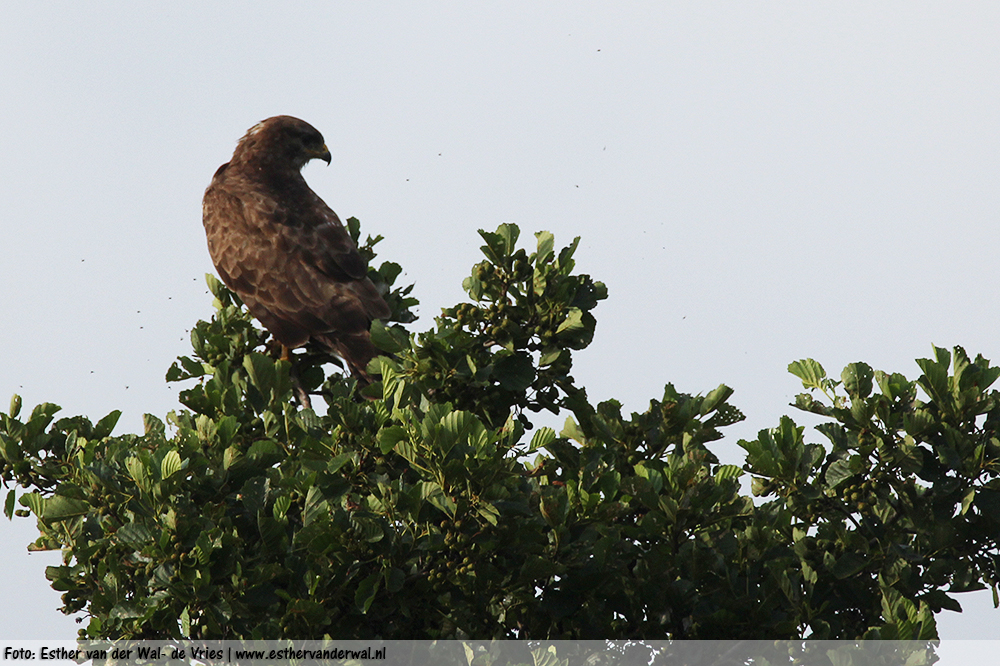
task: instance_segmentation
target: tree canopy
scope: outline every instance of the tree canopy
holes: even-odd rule
[[[787,416],[740,446],[747,452],[744,467],[721,464],[709,446],[742,417],[727,386],[692,395],[668,385],[643,413],[625,414],[615,399],[593,405],[571,374],[574,354],[587,348],[596,330],[595,307],[608,295],[604,284],[574,270],[577,239],[558,251],[550,233],[538,232],[534,251],[518,248],[519,228],[508,224],[482,234],[484,256],[463,283],[470,300],[442,310],[430,330],[411,333],[412,286],[395,286],[401,267],[388,261],[368,270],[394,312],[390,321],[373,325],[372,339],[386,354],[368,367],[382,379],[361,390],[313,349],[294,355],[293,366],[268,352],[266,337],[232,293],[209,276],[216,312],[192,328],[192,352],[168,369],[166,381],[184,383],[179,409],[161,418],[146,414],[143,434],[112,435],[120,411],[93,422],[83,415],[56,419],[59,407],[45,402],[23,416],[19,396],[0,419],[6,516],[35,516],[40,534],[34,549],[63,549],[63,564],[45,571],[68,613],[86,612],[81,638],[376,638],[659,639],[936,638],[935,612],[960,609],[955,593],[992,587],[995,604],[1000,576],[1000,393],[990,389],[1000,369],[958,347],[917,361],[922,374],[914,380],[852,362],[836,380],[812,359],[788,366],[804,385],[794,406],[822,417],[823,443],[806,442],[804,429]],[[561,433],[530,422],[541,411],[569,416]],[[294,382],[324,399],[304,410],[295,399]],[[368,238],[361,248],[370,262],[379,238]],[[752,479],[752,498],[740,489],[745,477]],[[359,223],[351,219],[350,234],[360,241]]]

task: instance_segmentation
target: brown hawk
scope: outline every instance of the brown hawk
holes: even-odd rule
[[[304,121],[290,116],[276,116],[256,124],[239,140],[231,161],[218,168],[203,198],[203,219],[210,255],[223,282],[241,298],[249,310],[287,351],[313,341],[342,358],[355,376],[367,381],[365,367],[379,353],[369,338],[372,319],[389,317],[390,309],[367,275],[367,266],[341,220],[305,182],[300,169],[314,157],[330,163],[331,155],[320,132]]]

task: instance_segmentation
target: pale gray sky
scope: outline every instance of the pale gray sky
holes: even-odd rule
[[[417,330],[428,328],[435,313],[462,298],[461,281],[478,257],[478,229],[515,221],[527,240],[535,230],[550,229],[562,245],[581,234],[578,267],[608,284],[610,298],[597,308],[597,337],[574,371],[593,399],[616,397],[638,412],[669,383],[694,394],[727,382],[747,417],[717,448],[727,462],[742,462],[736,440],[776,424],[801,386],[785,371],[789,361],[813,356],[835,377],[847,362],[863,360],[880,369],[918,376],[914,358],[930,355],[932,343],[1000,359],[998,292],[994,263],[1000,205],[1000,4],[983,2],[693,3],[295,3],[8,3],[0,21],[0,200],[0,338],[7,349],[0,367],[0,401],[18,391],[28,407],[46,400],[95,419],[118,407],[125,412],[116,432],[138,431],[144,411],[161,415],[176,407],[176,391],[162,380],[173,358],[189,350],[187,328],[212,312],[202,276],[212,270],[200,220],[202,190],[248,126],[277,113],[303,117],[325,134],[334,164],[307,166],[306,179],[342,217],[358,216],[367,232],[384,234],[380,257],[402,263],[422,302]],[[34,527],[24,520],[2,526],[5,605],[0,606],[0,638],[72,638],[77,626],[54,611],[59,601],[42,574],[59,556],[23,554]],[[944,638],[987,638],[1000,619],[987,594],[961,596],[966,613],[938,616]]]

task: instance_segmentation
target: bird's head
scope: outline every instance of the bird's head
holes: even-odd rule
[[[331,154],[324,141],[322,134],[307,122],[290,116],[276,116],[262,121],[250,129],[240,141],[234,154],[234,160],[240,157],[267,157],[271,162],[279,161],[299,171],[311,159],[321,159],[329,164],[331,160]]]

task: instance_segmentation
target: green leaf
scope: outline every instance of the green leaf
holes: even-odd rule
[[[471,299],[477,302],[483,300],[484,288],[482,281],[474,274],[464,279],[462,285],[463,289],[468,293]]]
[[[548,525],[554,528],[564,524],[568,516],[569,508],[567,493],[563,489],[552,486],[543,486],[539,506],[540,513]]]
[[[46,499],[42,513],[42,518],[48,522],[56,522],[88,514],[92,507],[88,501],[66,497],[59,495],[55,495]]]
[[[302,408],[296,415],[304,430],[314,436],[320,437],[324,434],[322,421],[312,408]]]
[[[725,402],[733,393],[733,389],[725,385],[720,385],[706,396],[702,401],[699,413],[703,416],[715,410],[720,404]]]
[[[229,446],[240,426],[235,416],[230,415],[222,418],[217,422],[217,434],[221,445],[225,446]]]
[[[204,565],[208,564],[211,554],[214,549],[214,545],[206,532],[202,532],[197,538],[195,546],[190,553],[195,557],[199,564]]]
[[[925,374],[917,381],[934,401],[940,401],[948,395],[948,377],[947,364],[937,363],[928,359],[917,359],[916,363]]]
[[[933,415],[927,409],[918,409],[910,413],[904,413],[903,418],[903,425],[906,433],[914,437],[918,437],[930,429],[935,425],[936,421]]]
[[[231,446],[226,448],[223,454],[223,469],[227,470],[243,457],[242,453],[236,446]]]
[[[332,458],[327,465],[327,473],[334,474],[338,472],[345,464],[351,460],[353,456],[349,453],[342,453]]]
[[[363,540],[369,543],[374,543],[384,539],[385,533],[380,522],[369,516],[363,515],[356,513],[352,518],[358,535]]]
[[[345,221],[348,231],[352,239],[357,244],[360,238],[360,222],[357,218],[352,216]]]
[[[523,392],[533,384],[535,377],[534,366],[530,356],[521,352],[499,356],[494,365],[493,375],[504,389],[514,392]]]
[[[406,580],[406,575],[404,571],[394,567],[384,572],[385,587],[388,592],[393,593],[400,592],[404,587]]]
[[[303,526],[308,525],[317,519],[325,517],[329,514],[329,504],[324,497],[322,492],[318,487],[314,486],[309,488],[306,498],[303,510]]]
[[[951,362],[951,353],[946,349],[937,347],[932,345],[935,353],[935,358],[938,364],[942,366],[946,371]]]
[[[246,454],[246,458],[263,460],[277,456],[279,453],[279,449],[273,440],[259,440],[251,445]]]
[[[454,517],[456,505],[454,501],[443,492],[440,485],[434,482],[425,481],[419,484],[420,492],[420,499],[428,502],[450,517]]]
[[[969,488],[966,492],[961,501],[961,509],[960,514],[965,515],[972,503],[975,498],[976,492],[976,488]]]
[[[568,416],[565,422],[563,429],[560,434],[561,437],[575,441],[582,444],[585,441],[586,437],[582,430],[572,416]]]
[[[567,275],[573,269],[575,261],[572,258],[580,242],[580,237],[578,236],[567,246],[560,251],[559,257],[556,263],[563,273]]]
[[[491,503],[481,500],[477,507],[477,513],[491,524],[491,525],[496,526],[500,517],[500,512]]]
[[[253,352],[244,357],[243,364],[249,375],[252,382],[266,399],[269,397],[274,386],[276,377],[274,360],[262,354]]]
[[[830,488],[835,488],[844,481],[852,477],[858,472],[857,468],[857,464],[853,462],[857,459],[857,455],[849,458],[838,459],[831,463],[827,469],[825,475],[825,479]]]
[[[148,490],[148,485],[149,475],[145,464],[136,456],[131,456],[126,460],[125,464],[128,471],[133,480],[140,489],[144,490]]]
[[[548,427],[541,427],[535,432],[529,445],[528,452],[530,453],[546,446],[556,439],[556,434],[554,430]]]
[[[864,554],[856,552],[847,552],[837,559],[832,571],[833,575],[838,579],[844,579],[854,575],[861,571],[867,565],[867,558]]]
[[[570,351],[557,347],[548,347],[543,349],[540,356],[539,365],[541,367],[549,366],[558,361],[568,361],[570,357]]]
[[[533,292],[539,297],[543,296],[548,285],[547,271],[537,268],[535,268],[533,272],[532,281]]]
[[[584,328],[583,317],[583,312],[578,308],[569,308],[566,317],[557,329],[556,333],[562,333],[566,331],[575,331]]]
[[[161,478],[166,479],[182,469],[183,464],[180,456],[176,450],[169,450],[164,456],[161,462]]]
[[[456,442],[468,439],[471,433],[482,429],[481,423],[469,412],[461,410],[455,410],[446,414],[440,419],[439,423],[442,433],[447,434],[452,442]]]
[[[520,572],[520,580],[528,582],[544,580],[563,572],[564,568],[558,564],[542,557],[536,556],[530,556],[521,567]]]
[[[509,254],[514,252],[520,231],[517,225],[510,223],[502,223],[498,228],[496,233],[503,239],[505,246],[506,253]]]
[[[18,394],[14,394],[11,399],[10,403],[9,412],[9,416],[12,418],[16,418],[19,414],[21,409],[22,403],[22,399]]]
[[[717,469],[714,477],[717,483],[727,479],[739,478],[744,474],[744,470],[740,466],[728,464],[726,465],[720,465]]]
[[[155,416],[150,414],[143,414],[143,420],[144,434],[147,436],[164,436],[165,432],[165,425],[162,420]]]
[[[16,496],[15,491],[16,490],[12,489],[7,492],[4,509],[4,514],[9,520],[12,519],[15,506]]]
[[[32,492],[21,495],[17,502],[26,507],[37,517],[42,518],[45,511],[46,498],[36,492]]]
[[[864,363],[858,362],[847,365],[844,369],[841,376],[843,383],[845,389],[852,398],[867,398],[870,394],[873,386],[872,381],[874,373],[871,367]]]
[[[165,375],[165,380],[168,382],[175,382],[187,378],[186,374],[181,370],[176,361],[168,369]]]
[[[382,576],[378,573],[373,573],[361,581],[355,593],[354,601],[357,607],[363,614],[367,613],[373,602],[378,591]]]
[[[483,230],[479,230],[480,236],[486,241],[487,245],[481,248],[484,253],[493,263],[500,265],[504,263],[504,259],[514,252],[519,233],[519,229],[515,224],[504,223],[499,226],[496,232],[487,232]]]
[[[55,413],[59,411],[60,407],[51,403],[41,403],[34,408],[28,421],[26,433],[28,438],[34,437],[42,433],[48,426],[51,422]]]
[[[788,371],[795,376],[802,380],[803,386],[808,389],[824,389],[826,385],[826,374],[821,364],[812,359],[803,359],[803,360],[791,362],[788,366]]]
[[[194,360],[186,356],[180,356],[171,366],[168,370],[165,379],[169,382],[179,381],[191,378],[204,376],[206,373],[206,365],[200,362]]]
[[[224,285],[213,274],[207,273],[205,275],[205,281],[210,291],[215,298],[222,300]]]
[[[553,234],[547,231],[541,231],[535,233],[537,241],[536,266],[546,263],[552,258],[554,250],[554,238]]]
[[[137,523],[127,523],[114,532],[114,537],[118,542],[127,547],[136,550],[141,550],[146,546],[155,542],[155,535],[145,524]]]
[[[954,612],[962,613],[962,609],[960,603],[942,590],[932,590],[922,597],[922,601],[926,602],[937,610],[944,609]]]
[[[52,588],[58,591],[68,591],[74,587],[69,575],[69,567],[65,566],[47,566],[45,569],[45,577],[52,582]]]
[[[392,285],[402,271],[402,267],[398,263],[392,262],[383,262],[378,270],[378,274],[387,285]]]
[[[191,329],[191,342],[193,350],[199,357],[204,358],[206,351],[205,353],[204,339],[198,326]]]
[[[1000,491],[986,488],[979,488],[973,501],[975,505],[983,515],[995,522],[1000,523]]]
[[[382,320],[375,319],[372,323],[371,328],[371,342],[378,348],[391,354],[398,354],[404,347],[393,336]]]
[[[274,516],[275,520],[284,520],[285,516],[292,505],[292,498],[287,495],[283,495],[274,500],[274,505],[271,509],[271,514]]]

